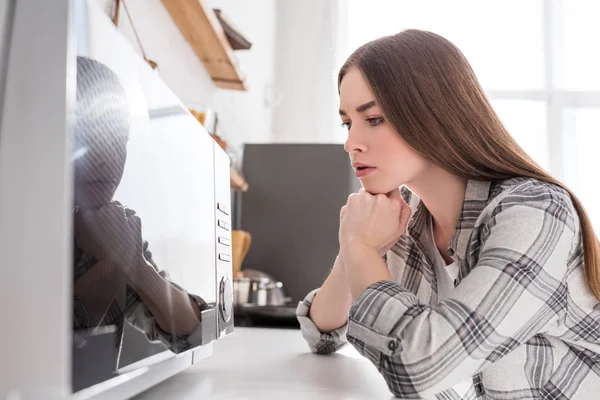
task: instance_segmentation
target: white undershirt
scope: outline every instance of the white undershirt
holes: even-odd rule
[[[433,219],[430,219],[430,228],[429,232],[430,240],[428,241],[430,246],[429,250],[431,258],[433,262],[434,270],[437,280],[438,302],[448,297],[454,289],[454,281],[458,276],[459,268],[456,262],[446,266],[446,262],[435,244],[433,232]]]

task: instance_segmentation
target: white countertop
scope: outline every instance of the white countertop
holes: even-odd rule
[[[252,328],[236,328],[233,334],[215,343],[212,356],[139,395],[135,400],[232,399],[322,399],[393,399],[384,380],[373,365],[361,356],[350,345],[334,355],[320,356],[311,353],[299,330]]]

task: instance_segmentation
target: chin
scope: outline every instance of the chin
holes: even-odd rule
[[[388,182],[381,182],[365,180],[360,182],[364,190],[374,195],[377,194],[386,194],[398,188],[402,185]]]
[[[104,191],[95,191],[91,193],[86,192],[80,193],[75,193],[75,203],[82,209],[99,209],[111,203],[113,199],[114,192],[108,190]]]

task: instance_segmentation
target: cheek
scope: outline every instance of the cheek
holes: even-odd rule
[[[102,147],[94,146],[84,147],[85,153],[80,157],[75,160],[74,166],[76,174],[83,175],[114,176],[122,173],[126,160],[126,149],[125,145],[113,145]]]
[[[387,166],[392,173],[403,181],[402,184],[408,182],[427,168],[428,162],[404,142],[395,139],[394,143],[390,143],[385,150],[386,152],[386,158],[389,162]]]

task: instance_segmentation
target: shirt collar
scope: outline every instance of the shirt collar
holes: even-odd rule
[[[490,190],[492,182],[488,181],[483,181],[469,180],[467,184],[462,210],[453,236],[450,242],[449,253],[453,259],[457,257],[461,259],[465,258],[467,248],[471,234],[481,213],[488,203],[490,195]]]
[[[448,251],[449,255],[456,261],[456,257],[464,260],[468,243],[476,222],[489,200],[491,186],[492,182],[486,181],[468,180],[462,210],[453,236],[451,239]],[[430,214],[422,201],[413,193],[408,188],[403,187],[401,192],[405,201],[411,206],[412,212],[407,227],[407,233],[416,242],[421,243],[421,235],[428,226],[428,222]]]

